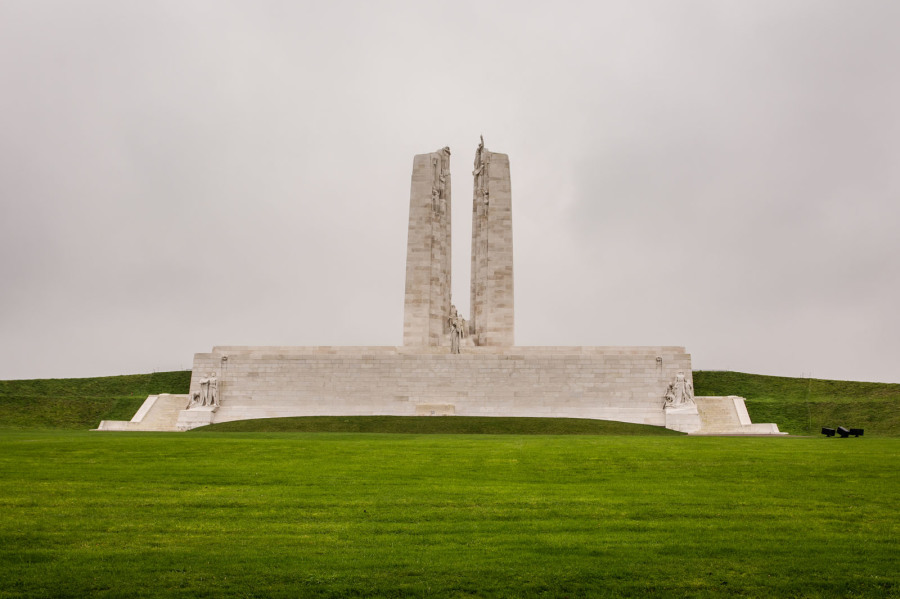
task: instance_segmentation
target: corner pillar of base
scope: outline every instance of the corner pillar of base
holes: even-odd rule
[[[215,414],[217,407],[214,406],[210,407],[198,407],[190,409],[186,409],[179,412],[175,429],[181,432],[193,429],[201,426],[205,426],[213,423]]]
[[[676,408],[665,408],[665,428],[690,434],[698,432],[702,427],[701,419],[696,405]]]

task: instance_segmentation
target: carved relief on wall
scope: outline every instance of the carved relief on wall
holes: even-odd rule
[[[480,136],[480,142],[476,151],[473,174],[474,178],[475,197],[481,199],[487,204],[489,200],[488,182],[489,166],[489,153],[484,145],[483,136]]]
[[[447,179],[449,176],[449,166],[450,148],[446,146],[438,152],[441,155],[432,157],[433,178],[432,191],[432,208],[437,214],[442,215],[446,213],[447,201],[446,195]]]

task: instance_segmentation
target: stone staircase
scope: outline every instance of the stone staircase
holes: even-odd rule
[[[695,402],[700,416],[701,426],[700,430],[691,434],[710,435],[778,435],[782,434],[775,423],[752,423],[746,409],[743,398],[735,396],[696,397]]]
[[[189,396],[185,394],[161,394],[148,396],[144,403],[134,416],[131,421],[102,421],[96,430],[105,431],[175,431],[180,412],[185,408],[189,400]]]
[[[169,430],[175,430],[175,423],[177,422],[179,413],[186,408],[189,400],[187,395],[180,395],[160,394],[153,407],[141,421],[142,430],[164,431]]]
[[[701,420],[701,431],[708,434],[729,433],[742,427],[731,397],[702,397],[696,402]]]

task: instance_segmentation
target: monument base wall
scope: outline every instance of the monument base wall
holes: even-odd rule
[[[566,417],[601,419],[666,426],[663,398],[667,385],[680,370],[691,377],[690,355],[681,347],[464,347],[461,354],[450,354],[444,347],[217,347],[210,353],[195,354],[190,393],[199,392],[199,379],[216,372],[220,407],[213,416],[213,422],[276,417],[322,415],[421,415]]]
[[[215,347],[211,353],[195,354],[189,395],[151,395],[130,422],[103,421],[98,430],[182,431],[214,423],[248,419],[327,415],[466,416],[586,418],[661,426],[693,434],[779,434],[776,424],[752,424],[741,397],[696,397],[696,403],[676,409],[664,408],[664,396],[670,382],[682,371],[691,383],[691,358],[682,347],[465,347],[456,355],[441,347],[377,347]],[[198,406],[189,400],[200,392],[200,380],[216,377],[218,405]]]

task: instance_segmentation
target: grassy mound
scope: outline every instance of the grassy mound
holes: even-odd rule
[[[148,395],[163,393],[188,393],[191,371],[175,371],[146,374],[73,379],[47,379],[0,381],[0,429],[84,429],[95,428],[101,420],[130,420]]]
[[[442,417],[364,416],[315,416],[311,417],[277,418],[227,422],[194,429],[194,432],[308,432],[363,433],[442,434],[509,434],[532,435],[682,435],[680,433],[656,426],[587,419],[550,418],[464,417],[446,416]]]
[[[842,426],[864,428],[867,435],[900,436],[900,384],[892,384],[780,377],[723,371],[694,371],[693,376],[696,395],[738,395],[745,398],[749,414],[754,422],[776,422],[781,430],[796,434],[818,434],[823,426]]]

